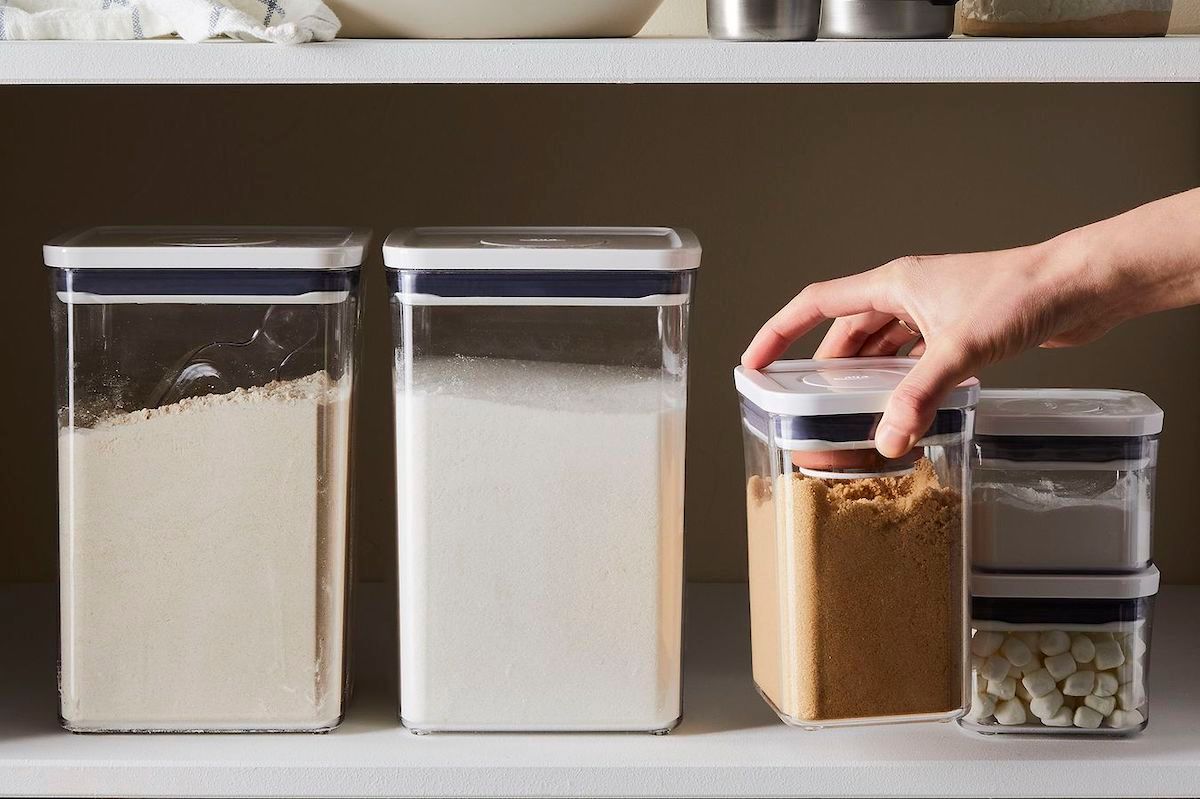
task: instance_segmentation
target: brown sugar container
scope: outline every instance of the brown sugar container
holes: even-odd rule
[[[741,402],[745,450],[753,673],[759,692],[785,723],[812,729],[848,725],[951,720],[961,716],[969,704],[966,505],[968,451],[979,388],[975,379],[962,383],[945,401],[927,433],[907,456],[886,460],[874,450],[874,435],[890,395],[916,362],[905,357],[780,362],[760,371],[737,368],[734,375]]]
[[[975,36],[1018,37],[1116,37],[1161,36],[1167,34],[1172,12],[1173,0],[961,0],[962,33]]]

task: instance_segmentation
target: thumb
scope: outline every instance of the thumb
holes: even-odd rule
[[[909,452],[931,426],[941,402],[959,383],[973,374],[976,367],[959,349],[931,342],[917,363],[892,393],[876,434],[876,449],[887,458],[898,458]]]

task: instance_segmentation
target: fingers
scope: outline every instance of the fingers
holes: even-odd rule
[[[882,329],[895,321],[889,314],[874,311],[836,319],[813,357],[819,359],[852,357],[860,354],[863,345]]]
[[[795,341],[826,319],[849,316],[872,311],[887,311],[879,306],[879,290],[878,269],[868,272],[808,286],[765,324],[754,338],[742,357],[742,364],[748,368],[758,369],[769,365]]]
[[[976,371],[978,365],[972,362],[961,349],[941,342],[929,343],[924,354],[892,394],[876,434],[876,448],[886,457],[897,458],[908,452],[930,427],[941,402],[950,391]]]
[[[894,356],[904,347],[920,340],[910,330],[906,330],[896,319],[891,319],[881,329],[865,341],[856,354],[861,357]]]
[[[920,357],[925,353],[927,346],[925,339],[920,339],[912,348],[907,355],[910,357]]]

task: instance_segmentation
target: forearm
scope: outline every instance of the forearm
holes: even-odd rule
[[[1109,299],[1118,303],[1124,317],[1130,318],[1164,310],[1200,304],[1200,189],[1194,189],[1137,208],[1113,218],[1075,230],[1047,244],[1070,250],[1100,290],[1113,295]]]

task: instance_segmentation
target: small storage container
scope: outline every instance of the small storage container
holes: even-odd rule
[[[106,227],[57,238],[43,249],[52,277],[52,316],[56,352],[60,510],[61,716],[65,728],[78,732],[324,731],[336,727],[343,715],[350,421],[358,305],[358,269],[369,234],[341,228],[144,228]]]
[[[1084,735],[1127,735],[1143,731],[1149,719],[1148,682],[1154,600],[1160,581],[1158,569],[1154,566],[1129,575],[1038,575],[974,573],[972,581],[972,666],[974,691],[971,709],[962,726],[984,733],[1030,733]]]
[[[786,723],[810,728],[862,724],[954,719],[963,713],[968,701],[966,512],[967,462],[978,388],[974,378],[953,390],[917,447],[903,458],[885,459],[874,450],[874,434],[890,395],[916,361],[905,358],[779,362],[759,372],[737,367],[734,380],[740,394],[746,457],[749,570],[754,680],[761,694]]]
[[[1104,572],[1135,571],[1146,567],[1151,561],[1153,503],[1158,440],[1163,424],[1163,411],[1145,395],[1126,391],[1079,389],[1027,389],[982,391],[976,434],[976,463],[973,478],[973,558],[975,568],[998,571]]]
[[[398,469],[401,719],[413,731],[668,731],[679,719],[685,414],[687,392],[687,321],[700,248],[690,232],[658,228],[430,228],[394,232],[385,245],[396,337],[395,386]]]

